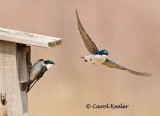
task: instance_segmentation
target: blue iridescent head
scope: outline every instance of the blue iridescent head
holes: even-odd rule
[[[44,63],[47,64],[55,64],[53,61],[49,60],[45,60]]]
[[[107,50],[101,50],[101,52],[100,50],[98,54],[101,55],[108,55],[109,54]]]

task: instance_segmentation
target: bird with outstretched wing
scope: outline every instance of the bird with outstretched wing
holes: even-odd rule
[[[83,27],[80,21],[77,10],[76,11],[77,23],[80,34],[83,40],[86,47],[91,54],[91,55],[83,57],[81,58],[84,58],[86,62],[90,62],[94,64],[102,64],[107,66],[111,68],[115,68],[128,71],[129,72],[133,74],[144,76],[151,76],[151,74],[144,72],[140,72],[134,71],[130,69],[124,67],[112,61],[107,58],[108,56],[108,52],[107,50],[103,50],[99,51],[96,45],[89,36]]]

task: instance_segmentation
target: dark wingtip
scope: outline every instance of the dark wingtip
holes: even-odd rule
[[[145,73],[145,76],[151,76],[153,75],[149,73]]]
[[[79,21],[79,18],[77,9],[76,8],[76,13],[77,21]]]
[[[78,15],[78,12],[76,8],[76,15]]]
[[[131,73],[134,74],[141,76],[152,76],[152,74],[144,72],[139,72],[131,70],[127,70]]]

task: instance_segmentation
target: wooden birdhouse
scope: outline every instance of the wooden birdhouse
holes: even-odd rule
[[[0,108],[0,116],[26,116],[28,115],[28,111],[27,92],[25,91],[21,91],[21,87],[23,83],[25,83],[29,81],[29,73],[31,57],[31,50],[30,46],[35,46],[49,48],[60,45],[62,41],[60,38],[51,37],[42,35],[24,32],[13,30],[2,28],[0,28],[0,101],[1,99]]]

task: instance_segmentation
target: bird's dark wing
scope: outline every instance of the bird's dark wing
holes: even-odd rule
[[[86,47],[91,54],[98,54],[98,49],[95,44],[91,39],[88,34],[87,34],[80,21],[77,10],[76,9],[77,22],[79,31],[83,40]]]
[[[29,82],[28,89],[27,87],[27,92],[29,92],[29,91],[34,85],[44,74],[47,70],[46,66],[44,67],[43,67],[40,73],[37,78],[36,77],[33,81]]]
[[[131,70],[120,65],[110,60],[106,59],[106,60],[107,61],[102,64],[105,65],[111,68],[115,68],[128,71],[129,72],[133,74],[144,76],[151,76],[151,74],[144,72],[139,72]]]

